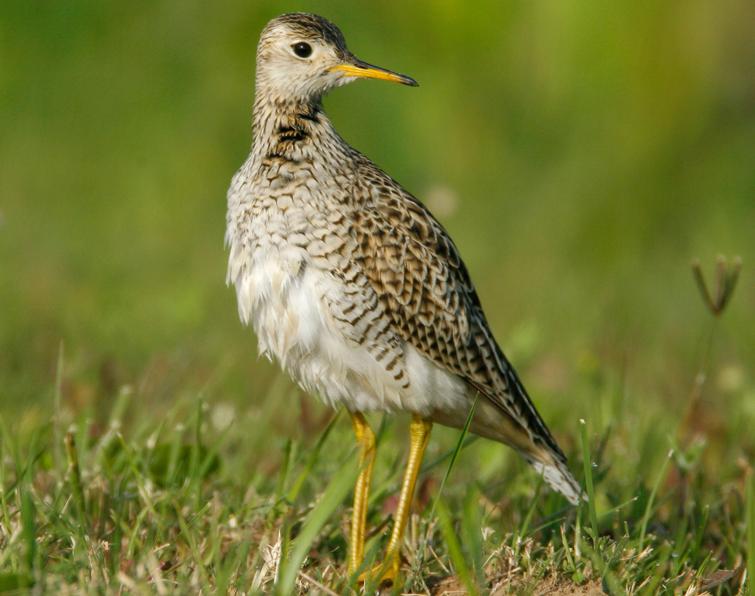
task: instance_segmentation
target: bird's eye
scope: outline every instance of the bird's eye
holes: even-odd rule
[[[305,58],[309,57],[312,53],[312,47],[308,43],[304,42],[298,42],[292,46],[294,52],[298,57]]]

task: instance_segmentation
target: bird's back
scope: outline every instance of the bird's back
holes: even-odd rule
[[[392,329],[406,344],[414,347],[431,362],[461,378],[470,388],[470,396],[479,394],[478,410],[471,427],[473,432],[511,445],[540,470],[555,487],[575,501],[582,491],[565,466],[566,458],[534,406],[517,374],[498,345],[488,324],[476,291],[457,248],[446,231],[422,203],[365,157],[360,160],[357,191],[366,207],[360,210],[355,235],[358,247],[358,259],[391,322]],[[464,425],[472,399],[464,412],[435,411],[432,416],[439,422],[459,428]]]

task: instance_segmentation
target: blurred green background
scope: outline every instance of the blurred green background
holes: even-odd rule
[[[238,323],[234,293],[224,285],[226,258],[223,246],[226,186],[250,148],[255,44],[264,22],[282,12],[307,9],[327,16],[341,27],[355,55],[416,77],[422,86],[412,89],[369,81],[338,90],[326,99],[326,109],[344,137],[424,200],[453,235],[470,269],[495,332],[559,437],[576,435],[576,419],[588,414],[605,426],[611,415],[600,399],[614,386],[625,388],[625,407],[655,425],[651,412],[664,412],[669,425],[682,416],[704,358],[711,324],[690,275],[689,259],[699,256],[710,271],[717,253],[742,255],[744,266],[739,288],[715,335],[716,375],[706,387],[707,413],[743,429],[755,426],[755,397],[751,366],[755,358],[755,288],[751,274],[755,256],[755,5],[747,0],[621,1],[376,2],[137,1],[133,2],[4,0],[0,9],[0,398],[4,415],[22,427],[50,418],[60,345],[64,345],[63,406],[73,415],[105,416],[117,394],[129,386],[139,416],[160,416],[177,399],[201,396],[254,420],[273,384],[282,383],[274,366],[257,359],[253,334]],[[280,434],[302,435],[288,402],[270,416]],[[584,386],[597,386],[587,400]],[[736,403],[736,419],[726,419]]]

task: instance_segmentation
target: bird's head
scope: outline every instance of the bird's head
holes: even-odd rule
[[[412,78],[367,63],[355,57],[347,48],[343,34],[335,25],[320,16],[304,13],[293,13],[280,16],[269,22],[261,34],[257,52],[257,91],[268,94],[272,100],[316,102],[331,88],[343,85],[360,78],[370,78],[384,80],[417,87],[417,82]]]

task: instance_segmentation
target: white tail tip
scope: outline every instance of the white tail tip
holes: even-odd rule
[[[560,493],[573,505],[578,505],[581,500],[587,501],[587,495],[563,463],[558,462],[554,465],[550,464],[546,464],[536,461],[530,461],[535,469],[553,489]]]

